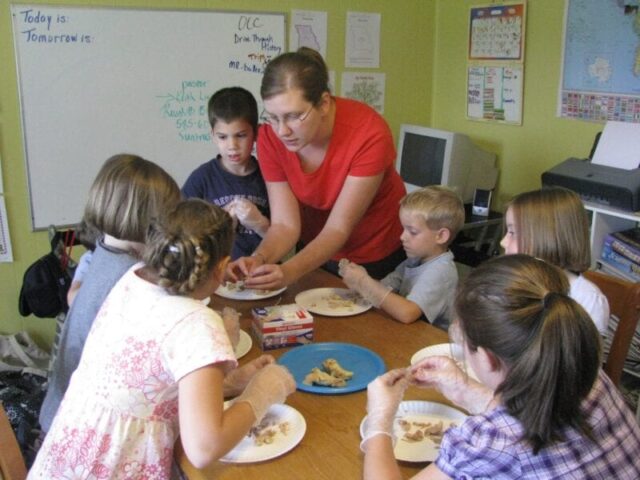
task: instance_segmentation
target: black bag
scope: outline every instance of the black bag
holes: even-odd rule
[[[51,252],[45,255],[32,264],[25,272],[19,298],[19,311],[22,316],[34,315],[43,318],[54,318],[60,313],[68,311],[67,294],[71,284],[72,276],[69,267],[69,258],[66,247],[74,243],[73,230],[66,230],[65,235],[65,241],[62,240],[62,232],[56,232],[51,239]]]

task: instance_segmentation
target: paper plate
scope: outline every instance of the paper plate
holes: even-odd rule
[[[372,308],[371,304],[365,300],[352,290],[339,288],[317,288],[300,292],[295,298],[295,302],[309,311],[321,315],[337,317],[355,315],[366,311]]]
[[[262,290],[246,288],[241,290],[234,287],[235,284],[231,283],[227,284],[221,284],[215,292],[216,295],[225,298],[237,300],[259,300],[274,297],[286,290],[286,287],[275,290]]]
[[[315,343],[296,347],[283,354],[277,361],[280,364],[286,366],[294,377],[299,390],[320,394],[331,395],[349,393],[366,389],[367,385],[378,376],[385,372],[385,366],[381,357],[373,351],[357,345],[345,343],[329,342],[327,343]],[[343,368],[354,372],[352,379],[348,380],[345,387],[333,387],[314,385],[307,385],[303,383],[306,376],[315,367],[321,368],[323,361],[328,358],[335,358]]]
[[[413,365],[430,356],[446,356],[454,359],[459,365],[470,377],[479,382],[479,380],[469,363],[464,361],[463,349],[460,345],[448,343],[443,344],[439,344],[426,347],[414,353],[410,361],[411,365]]]
[[[239,337],[239,341],[236,347],[235,352],[236,358],[239,359],[241,358],[249,352],[252,346],[252,339],[250,335],[246,332],[244,330],[240,330]]]
[[[394,433],[397,439],[394,451],[395,458],[402,461],[413,462],[431,462],[435,460],[438,454],[439,442],[435,441],[428,435],[423,439],[418,441],[410,441],[405,438],[406,432],[400,425],[400,420],[404,420],[410,424],[409,434],[414,434],[420,427],[412,423],[434,423],[442,421],[443,425],[443,432],[450,427],[451,423],[458,425],[462,424],[467,417],[463,412],[443,404],[435,402],[421,401],[403,401],[398,408],[394,422]],[[360,425],[360,434],[362,439],[367,416],[365,416]]]
[[[219,460],[222,462],[231,463],[250,463],[259,462],[275,458],[293,449],[301,441],[305,434],[306,430],[306,422],[301,413],[292,407],[281,404],[271,406],[264,418],[274,423],[272,429],[276,432],[271,443],[258,446],[253,436],[245,436],[236,447]],[[280,425],[286,422],[288,425],[288,430],[285,435],[280,429]]]

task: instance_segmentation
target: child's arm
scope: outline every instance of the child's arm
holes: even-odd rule
[[[382,309],[395,319],[403,323],[412,323],[421,317],[423,312],[418,305],[414,302],[394,293],[390,287],[370,277],[365,268],[342,258],[339,264],[339,273],[348,287],[358,292],[364,298],[375,306]]]
[[[379,307],[396,320],[405,324],[413,323],[421,317],[423,313],[419,306],[414,302],[398,294],[391,292],[383,301]]]
[[[179,419],[182,445],[189,460],[196,468],[202,468],[221,457],[233,448],[247,433],[253,424],[261,419],[272,404],[283,402],[289,394],[295,390],[295,381],[284,367],[276,365],[268,365],[256,373],[241,396],[227,410],[223,410],[223,385],[224,373],[222,367],[215,365],[210,365],[189,373],[179,380]]]

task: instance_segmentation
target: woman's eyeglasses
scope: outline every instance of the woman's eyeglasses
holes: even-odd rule
[[[290,113],[286,114],[280,118],[267,112],[264,109],[260,117],[263,122],[270,124],[273,128],[277,129],[281,123],[290,128],[299,126],[310,114],[313,109],[314,109],[315,105],[311,105],[311,107],[306,112],[300,113]]]

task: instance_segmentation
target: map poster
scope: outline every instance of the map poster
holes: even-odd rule
[[[318,51],[326,60],[327,40],[327,12],[323,11],[292,10],[289,40],[289,45],[290,51],[295,51],[302,47],[308,47]]]
[[[566,0],[564,40],[561,81],[558,98],[558,116],[590,121],[615,121],[640,123],[640,2],[616,0]]]
[[[472,65],[468,66],[467,90],[467,118],[472,120],[491,121],[517,125],[522,125],[522,110],[523,66],[519,64],[507,65]]]
[[[524,58],[524,49],[526,17],[526,5],[525,1],[504,4],[472,7],[471,6],[469,22],[469,46],[468,61],[485,60],[494,61],[498,60],[522,62]]]

